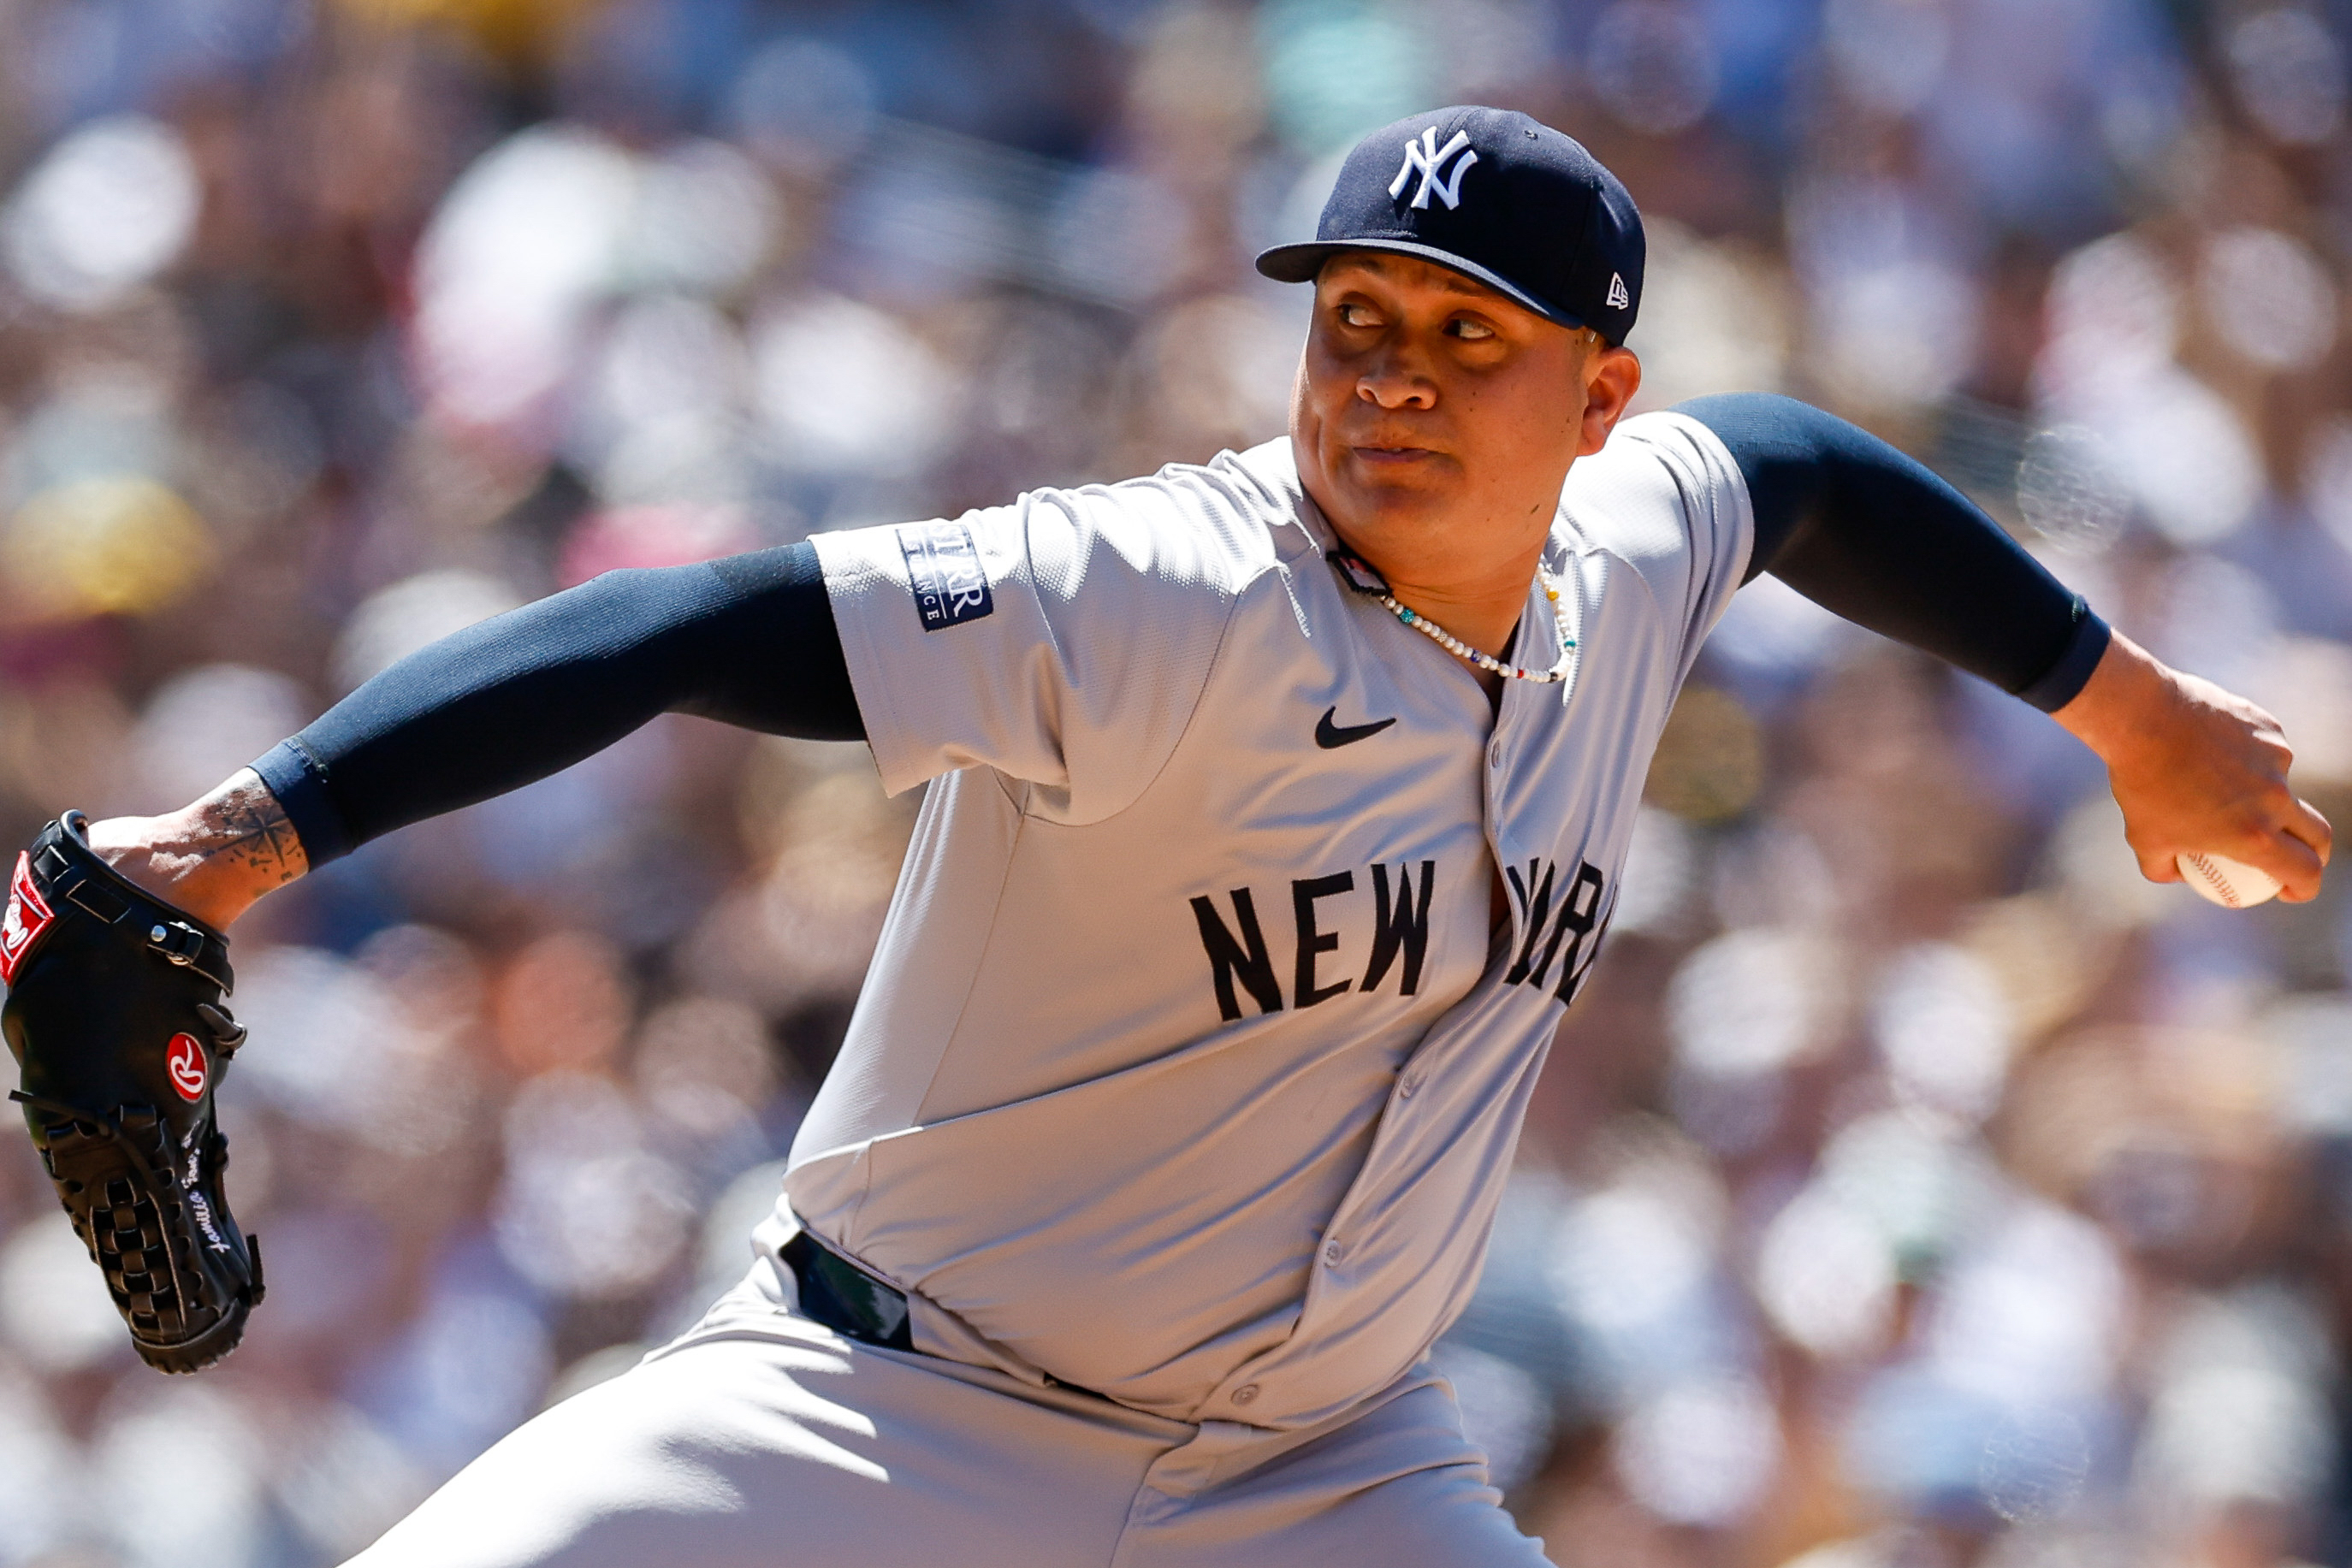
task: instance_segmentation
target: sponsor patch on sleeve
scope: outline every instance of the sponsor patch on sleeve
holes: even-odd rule
[[[992,612],[992,597],[970,527],[960,521],[935,521],[900,526],[897,532],[908,569],[911,591],[926,632],[987,617]]]
[[[13,985],[19,965],[55,915],[42,897],[30,872],[28,852],[20,852],[12,878],[5,916],[0,918],[0,983]]]

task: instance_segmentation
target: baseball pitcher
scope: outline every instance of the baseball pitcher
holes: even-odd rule
[[[1740,584],[1768,570],[1847,619],[1937,654],[2050,713],[2104,758],[2144,872],[2171,881],[2178,852],[2218,852],[2316,894],[2330,830],[2287,789],[2288,748],[2269,716],[2117,637],[1950,486],[1853,425],[1777,396],[1726,395],[1632,419],[1643,227],[1625,188],[1573,141],[1520,114],[1465,106],[1374,131],[1347,159],[1312,242],[1276,247],[1257,266],[1315,294],[1286,438],[1120,484],[1034,491],[1003,507],[669,570],[617,572],[469,629],[403,662],[182,812],[93,823],[66,812],[17,862],[0,957],[26,1118],[144,1355],[171,1371],[225,1354],[261,1291],[259,1260],[222,1204],[213,1089],[236,1040],[225,930],[258,896],[374,837],[558,770],[668,710],[787,735],[864,740],[892,792],[931,784],[844,1051],[807,1116],[748,1277],[681,1340],[511,1434],[356,1560],[366,1568],[1173,1567],[1541,1563],[1505,1511],[1426,1354],[1470,1295],[1532,1083],[1604,940],[1652,748],[1703,641]]]

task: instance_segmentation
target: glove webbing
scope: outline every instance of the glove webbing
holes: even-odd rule
[[[11,1090],[9,1098],[59,1120],[65,1127],[51,1125],[50,1137],[68,1127],[79,1136],[96,1136],[108,1142],[145,1178],[146,1191],[159,1196],[143,1199],[139,1190],[100,1193],[110,1233],[105,1241],[100,1239],[96,1200],[90,1204],[88,1243],[101,1263],[110,1251],[120,1260],[123,1231],[116,1217],[129,1209],[140,1245],[141,1276],[152,1278],[154,1256],[160,1252],[168,1274],[173,1307],[183,1327],[202,1292],[191,1290],[181,1261],[171,1243],[173,1234],[159,1207],[164,1194],[184,1206],[190,1196],[176,1169],[167,1164],[161,1173],[146,1150],[119,1125],[120,1111],[112,1121],[39,1096]],[[252,1262],[253,1300],[258,1301],[264,1291],[257,1242],[248,1236],[247,1243]],[[118,1266],[110,1281],[125,1294],[146,1295],[152,1313],[154,1291],[133,1291],[125,1281],[132,1270]],[[137,1216],[142,1207],[158,1207],[153,1225],[154,1245],[147,1245],[147,1228]],[[127,1186],[118,1178],[109,1186]]]

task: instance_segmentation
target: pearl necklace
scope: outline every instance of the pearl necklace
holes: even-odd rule
[[[1549,671],[1537,672],[1505,664],[1469,645],[1444,628],[1400,601],[1383,586],[1373,595],[1406,625],[1418,630],[1454,655],[1496,675],[1540,684],[1564,682],[1578,645],[1571,635],[1559,580],[1538,564],[1538,580],[1552,607],[1563,647],[1559,662]]]

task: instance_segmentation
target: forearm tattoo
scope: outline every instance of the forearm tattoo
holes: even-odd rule
[[[246,768],[194,804],[188,811],[191,831],[182,848],[190,856],[254,886],[257,893],[276,888],[302,875],[309,866],[302,842],[279,803],[254,772]]]

